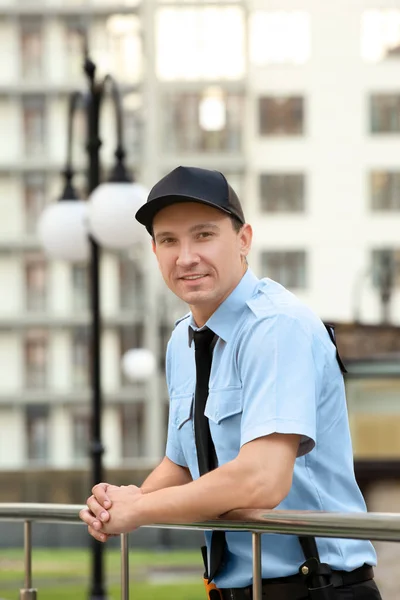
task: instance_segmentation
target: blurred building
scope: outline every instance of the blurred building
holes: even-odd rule
[[[163,1],[69,0],[0,0],[0,46],[3,59],[0,74],[0,429],[0,470],[39,466],[66,468],[86,466],[90,407],[88,333],[88,265],[48,262],[41,252],[35,232],[37,219],[46,204],[59,197],[66,149],[67,94],[83,85],[82,48],[85,37],[101,72],[110,71],[118,80],[124,95],[125,131],[130,163],[138,179],[150,187],[163,174],[182,163],[222,170],[242,199],[247,220],[254,225],[255,239],[250,264],[258,275],[271,277],[295,292],[326,320],[379,323],[382,315],[378,287],[385,264],[390,272],[391,320],[399,322],[400,130],[400,88],[396,85],[400,56],[400,11],[378,2],[376,10],[367,0],[341,0],[328,4],[313,0]],[[104,416],[105,463],[111,467],[150,463],[163,453],[166,407],[162,356],[174,316],[181,310],[160,288],[154,265],[142,248],[128,255],[104,252],[102,262]],[[145,345],[158,354],[160,376],[147,383],[130,384],[121,376],[120,357],[126,349]],[[114,140],[111,106],[104,106],[103,155],[105,165],[110,164]],[[82,190],[85,165],[82,118],[75,122],[75,165],[79,167]]]

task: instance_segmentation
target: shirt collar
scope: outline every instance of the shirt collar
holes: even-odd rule
[[[222,338],[225,342],[229,341],[232,332],[234,328],[233,326],[244,308],[246,303],[252,296],[259,282],[259,280],[252,271],[248,268],[240,281],[236,287],[211,316],[202,328],[198,328],[195,323],[192,314],[190,314],[188,330],[188,337],[189,347],[192,344],[194,331],[200,330],[207,327],[216,333],[218,337]]]

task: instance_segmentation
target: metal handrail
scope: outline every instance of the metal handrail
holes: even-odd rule
[[[252,509],[240,509],[226,514],[223,519],[213,521],[194,523],[156,523],[147,527],[194,530],[207,530],[246,531],[252,533],[253,553],[253,600],[262,600],[261,570],[261,534],[266,533],[323,537],[331,537],[400,542],[400,513],[336,513],[305,511],[287,511]],[[26,503],[0,503],[0,521],[25,521],[25,588],[20,591],[20,600],[36,600],[36,590],[32,588],[31,557],[32,548],[31,537],[31,523],[36,521],[78,524],[83,524],[79,517],[79,512],[85,505],[46,504]],[[129,567],[128,534],[121,534],[121,600],[129,600]]]
[[[213,521],[190,523],[156,523],[145,527],[169,528],[173,529],[206,530],[249,531],[259,533],[269,533],[295,535],[307,535],[321,537],[334,537],[358,539],[371,539],[379,541],[400,541],[400,513],[340,513],[316,511],[290,511],[251,509],[241,509],[232,511],[220,519]],[[79,517],[79,510],[86,508],[86,505],[77,505],[34,503],[0,503],[0,520],[24,521],[59,522],[75,524],[83,524]]]

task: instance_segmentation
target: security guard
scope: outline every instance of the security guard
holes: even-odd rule
[[[252,228],[245,220],[238,197],[220,172],[180,166],[156,184],[136,217],[150,232],[154,251],[167,286],[189,305],[190,312],[176,324],[167,349],[166,370],[170,401],[170,412],[166,456],[141,487],[98,484],[81,515],[93,537],[104,542],[110,534],[125,532],[153,522],[190,522],[214,519],[231,509],[250,508],[365,512],[365,503],[355,480],[343,379],[332,333],[311,310],[279,284],[269,279],[259,280],[248,267],[246,258],[251,246]],[[274,600],[381,599],[372,575],[377,556],[369,541],[318,538],[313,546],[294,536],[264,535],[262,539],[263,598]],[[243,532],[206,533],[206,580],[209,598],[244,600],[251,597],[252,573],[251,535]]]

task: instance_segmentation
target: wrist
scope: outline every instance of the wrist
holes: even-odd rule
[[[142,491],[138,497],[135,503],[134,509],[135,515],[135,523],[137,527],[140,527],[146,525],[152,524],[152,520],[149,517],[148,504],[147,500],[148,500],[147,496],[149,495]]]

